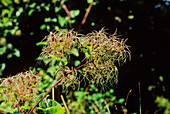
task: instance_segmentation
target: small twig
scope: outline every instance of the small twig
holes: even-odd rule
[[[55,97],[54,93],[55,95],[54,90],[54,88],[52,88],[52,100],[54,100],[54,95]]]
[[[19,105],[20,101],[18,101],[17,106],[17,110],[19,113]]]
[[[139,114],[143,114],[141,112],[141,91],[140,86],[140,82],[138,82],[139,90]]]
[[[61,2],[60,2],[63,8],[67,14],[69,20],[71,21],[70,11],[69,11],[67,7],[62,0]],[[70,29],[72,29],[72,26],[70,22],[69,27],[70,25]]]
[[[83,105],[80,110],[80,114],[82,114],[86,104],[86,102],[84,102]]]
[[[23,113],[24,111],[24,109],[22,109],[21,112],[21,114],[25,114]]]
[[[88,9],[87,9],[83,19],[81,23],[83,25],[86,21],[86,19],[93,5],[94,1],[89,5]]]
[[[70,114],[70,112],[67,106],[63,97],[63,95],[61,95],[61,98],[65,108],[66,108],[67,112],[67,114]]]
[[[125,103],[125,107],[126,107],[128,98],[130,93],[132,92],[132,88],[131,91],[130,89],[127,95]]]
[[[109,114],[111,114],[109,107],[107,104],[107,101],[105,99],[104,103],[106,104],[106,108],[107,108]]]
[[[93,102],[92,105],[93,107],[97,113],[97,114],[101,114],[99,112],[99,110],[95,104]]]

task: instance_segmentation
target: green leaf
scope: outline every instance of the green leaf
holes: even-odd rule
[[[110,93],[114,93],[114,90],[112,89],[109,90]]]
[[[46,102],[46,98],[49,96],[46,96],[39,104],[40,108],[47,108]],[[36,102],[37,102],[43,97],[45,93],[42,93],[37,97]]]
[[[12,91],[11,96],[12,96],[16,98],[19,96],[15,93],[13,92]]]
[[[61,61],[61,62],[65,64],[63,65],[67,65],[68,63],[64,61],[60,58],[54,55],[50,55],[50,57],[52,57],[56,59],[57,61]]]
[[[95,26],[95,23],[93,22],[92,21],[91,26]]]
[[[9,14],[6,16],[11,17],[13,11],[12,7],[10,10],[6,9],[2,9],[2,14],[0,15],[4,16],[5,14]]]
[[[43,7],[47,10],[45,11],[48,11],[50,10],[50,4],[47,5]]]
[[[65,23],[66,23],[65,18],[59,15],[58,17],[58,21],[61,27],[64,27]]]
[[[94,1],[92,0],[87,0],[87,3],[90,4]]]
[[[55,26],[55,30],[59,30],[59,27],[57,26]]]
[[[75,23],[76,20],[68,20],[68,22],[72,24]]]
[[[51,22],[51,18],[49,17],[47,18],[45,18],[44,21],[47,22]]]
[[[48,25],[46,26],[47,30],[50,30],[50,26]]]
[[[58,101],[53,100],[49,100],[48,104],[47,102],[48,106],[48,107],[59,106],[61,106],[60,103],[56,102]]]
[[[31,16],[34,11],[34,9],[32,9],[28,12],[28,16]]]
[[[95,0],[87,0],[87,3],[90,4]],[[95,5],[99,2],[94,2],[93,5]]]
[[[21,16],[19,15],[23,12],[23,8],[21,6],[18,11],[16,13],[17,18],[19,16]]]
[[[74,63],[74,64],[76,67],[80,65],[82,63],[78,60],[77,59]]]
[[[0,55],[4,55],[2,54],[6,53],[7,47],[3,46],[4,47],[0,48]]]
[[[47,110],[47,114],[65,114],[65,112],[66,112],[64,107],[56,106],[51,107],[46,109]]]
[[[12,50],[13,47],[11,43],[9,43],[8,45],[7,43],[7,48]]]
[[[15,51],[13,55],[17,56],[15,57],[20,57],[20,51],[19,50],[15,48],[14,51]]]
[[[55,7],[55,13],[56,13],[61,10],[61,7]]]
[[[3,20],[2,18],[3,23],[7,23],[9,20],[9,18],[7,17],[3,17]]]
[[[129,14],[128,19],[134,19],[134,15],[130,15]]]
[[[57,22],[57,18],[54,18],[50,21]]]
[[[156,87],[152,85],[148,86],[148,91],[153,91],[151,90],[156,88]]]
[[[34,2],[30,5],[29,6],[30,8],[34,8],[36,5],[36,3]]]
[[[4,89],[5,88],[7,87],[3,86],[0,86],[0,91]]]
[[[125,100],[126,99],[121,98],[117,101],[122,104]]]
[[[41,5],[41,7],[45,7],[45,3],[41,3],[40,7]]]
[[[45,41],[40,42],[36,43],[37,46],[42,45],[46,45],[48,43]]]
[[[22,109],[30,109],[30,107],[28,106],[21,106]]]
[[[78,49],[74,48],[71,50],[71,53],[77,57],[79,56],[79,54]]]
[[[46,109],[39,107],[36,108],[39,113],[42,114],[46,114]]]
[[[46,25],[44,24],[40,26],[41,31],[42,30],[46,28]]]
[[[163,82],[163,76],[160,76],[159,78],[160,82]]]
[[[5,69],[6,65],[5,63],[1,63],[0,66],[0,75],[2,75],[2,71]],[[0,89],[0,91],[1,91],[1,90]]]
[[[11,53],[7,55],[8,60],[9,59],[12,58],[12,54]]]
[[[70,13],[71,18],[74,18],[79,15],[80,11],[81,10],[71,10]]]

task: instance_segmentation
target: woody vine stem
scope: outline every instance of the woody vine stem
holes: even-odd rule
[[[63,71],[63,77],[61,78],[54,84],[52,86],[45,94],[36,104],[31,110],[29,113],[30,114],[31,114],[31,113],[36,107],[44,98],[51,90],[55,85],[56,85],[62,80],[66,77],[68,77],[64,75],[64,69]],[[74,69],[70,72],[69,73],[69,74],[82,67],[88,64],[94,60],[94,59],[89,60],[91,61],[86,62],[86,63],[79,66]],[[106,55],[112,48],[111,46],[110,50],[105,53]],[[102,56],[97,57],[100,58],[104,56]],[[63,52],[63,51],[62,50],[62,52]],[[63,53],[62,54],[63,56]]]

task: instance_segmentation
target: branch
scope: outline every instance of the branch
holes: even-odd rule
[[[17,110],[19,113],[19,107],[20,99],[17,104]]]
[[[125,107],[126,107],[128,98],[130,93],[132,92],[132,88],[131,91],[130,89],[127,95],[125,103]]]
[[[67,114],[70,114],[70,111],[69,110],[63,97],[63,95],[61,95],[61,98],[65,107],[67,111]]]
[[[86,21],[86,19],[93,5],[94,1],[89,5],[89,6],[87,10],[81,23],[83,25]]]
[[[69,20],[71,21],[70,11],[69,11],[67,7],[64,3],[65,2],[61,1],[61,4],[63,8],[67,14]],[[70,25],[70,29],[72,29],[72,26],[70,22],[69,27]]]
[[[54,84],[53,85],[45,94],[36,104],[31,110],[29,113],[30,114],[31,114],[31,113],[35,108],[44,98],[51,90],[51,89],[61,81],[66,77],[69,77],[64,75],[64,70],[63,72],[63,77],[61,78]],[[95,59],[91,59],[91,60],[77,67],[68,73],[69,74],[82,67],[86,65],[87,64],[88,64],[94,60]],[[111,51],[112,48],[114,47],[114,46],[110,48],[110,50],[109,50],[104,54],[106,54]],[[97,59],[104,57],[102,56],[104,55],[96,57],[99,58]]]
[[[138,82],[139,92],[139,114],[142,114],[141,111],[142,113],[141,108],[141,91],[140,86],[140,82]]]

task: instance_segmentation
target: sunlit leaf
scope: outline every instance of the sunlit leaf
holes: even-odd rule
[[[61,62],[65,64],[63,65],[67,65],[68,63],[64,61],[60,58],[54,55],[49,55],[54,58],[58,61],[62,61]]]
[[[80,65],[82,63],[78,60],[77,59],[74,63],[74,64],[76,67]]]
[[[61,7],[55,7],[55,13],[56,13],[61,10]]]
[[[159,79],[162,83],[163,81],[163,76],[159,76]]]
[[[116,16],[115,17],[114,19],[120,23],[122,20],[120,17]]]
[[[56,102],[58,101],[53,100],[49,100],[47,104],[49,108],[50,107],[57,106],[61,106],[60,103]]]
[[[7,87],[3,86],[0,86],[0,91],[4,89],[5,88]]]
[[[7,55],[8,60],[9,59],[12,58],[12,54],[11,53]]]
[[[12,96],[16,98],[19,96],[15,93],[13,92],[12,91],[11,96]]]
[[[19,50],[15,48],[14,51],[15,51],[14,54],[16,57],[20,57],[20,51]]]
[[[46,25],[44,24],[40,26],[41,31],[42,30],[46,28]]]
[[[134,15],[130,15],[129,14],[128,19],[134,19]]]
[[[44,41],[36,43],[37,46],[42,45],[46,45],[47,44],[46,41]]]
[[[59,15],[58,18],[59,23],[61,27],[64,27],[65,23],[65,21],[64,17],[63,17]]]
[[[72,24],[75,23],[76,20],[68,20],[68,22]]]
[[[122,104],[125,100],[126,99],[121,98],[117,101]]]
[[[31,16],[34,11],[34,9],[32,9],[28,12],[28,16]]]
[[[70,13],[71,18],[74,18],[79,15],[80,11],[81,10],[71,10]]]
[[[52,20],[53,22],[57,22],[57,18],[53,18]]]
[[[114,93],[114,90],[112,89],[109,90],[110,93]]]
[[[21,6],[17,12],[16,11],[16,16],[21,16],[19,15],[23,12],[23,8]]]
[[[79,56],[79,53],[77,49],[75,48],[74,47],[71,51],[71,53],[77,57]]]
[[[28,106],[21,106],[22,109],[30,109],[30,107]]]
[[[51,22],[51,18],[49,17],[47,18],[45,18],[44,21],[47,22]]]
[[[34,2],[30,5],[29,6],[30,8],[34,8],[36,6],[36,2]]]
[[[92,21],[91,26],[95,26],[95,23],[93,22]]]

